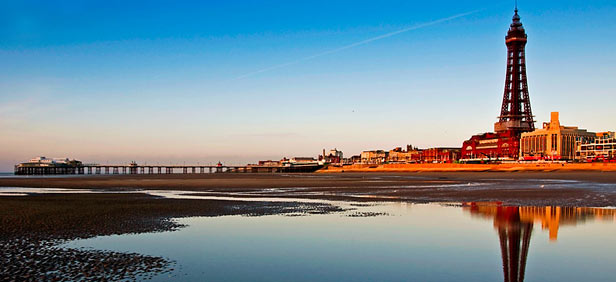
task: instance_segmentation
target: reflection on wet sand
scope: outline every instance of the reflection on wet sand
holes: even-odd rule
[[[504,282],[524,282],[525,269],[532,231],[534,223],[541,223],[542,229],[548,229],[550,241],[557,241],[558,230],[561,225],[575,225],[579,222],[596,219],[616,221],[616,209],[610,209],[544,206],[546,207],[520,207],[504,206],[499,202],[481,203],[472,202],[464,204],[463,209],[468,211],[474,216],[480,216],[486,218],[492,218],[499,237],[503,264]]]

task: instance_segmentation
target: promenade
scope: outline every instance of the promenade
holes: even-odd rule
[[[319,170],[320,173],[362,172],[501,172],[534,171],[541,171],[545,172],[554,171],[616,171],[616,163],[516,163],[494,164],[459,164],[447,163],[443,164],[440,163],[436,164],[358,164],[341,166],[341,167],[332,166]]]

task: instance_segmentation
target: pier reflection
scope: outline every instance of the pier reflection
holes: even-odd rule
[[[499,237],[503,267],[504,282],[520,282],[524,281],[525,270],[529,247],[534,224],[540,224],[543,230],[548,230],[550,241],[557,241],[559,226],[573,225],[590,220],[607,220],[616,221],[616,210],[612,209],[552,206],[536,207],[520,207],[504,206],[499,202],[479,203],[465,203],[463,209],[470,212],[472,216],[477,216],[493,220]]]

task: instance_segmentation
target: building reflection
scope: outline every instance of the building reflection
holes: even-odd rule
[[[523,282],[530,241],[534,225],[539,223],[543,230],[548,230],[550,241],[557,241],[559,226],[574,225],[590,220],[607,220],[616,221],[616,209],[565,207],[552,206],[538,207],[520,207],[504,206],[499,202],[479,203],[473,202],[463,204],[463,209],[470,212],[472,216],[477,216],[493,220],[495,229],[497,230],[500,242],[504,278],[504,282]]]

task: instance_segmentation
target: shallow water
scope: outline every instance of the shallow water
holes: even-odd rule
[[[165,257],[175,262],[174,271],[153,277],[156,282],[172,279],[186,281],[457,281],[501,281],[506,273],[512,281],[550,281],[612,281],[616,272],[613,266],[616,243],[616,209],[541,207],[506,207],[485,203],[461,206],[457,205],[388,203],[342,203],[343,207],[351,209],[344,212],[320,215],[292,216],[279,215],[254,217],[236,216],[185,218],[177,221],[188,226],[172,232],[107,236],[69,242],[63,246],[137,253]]]

